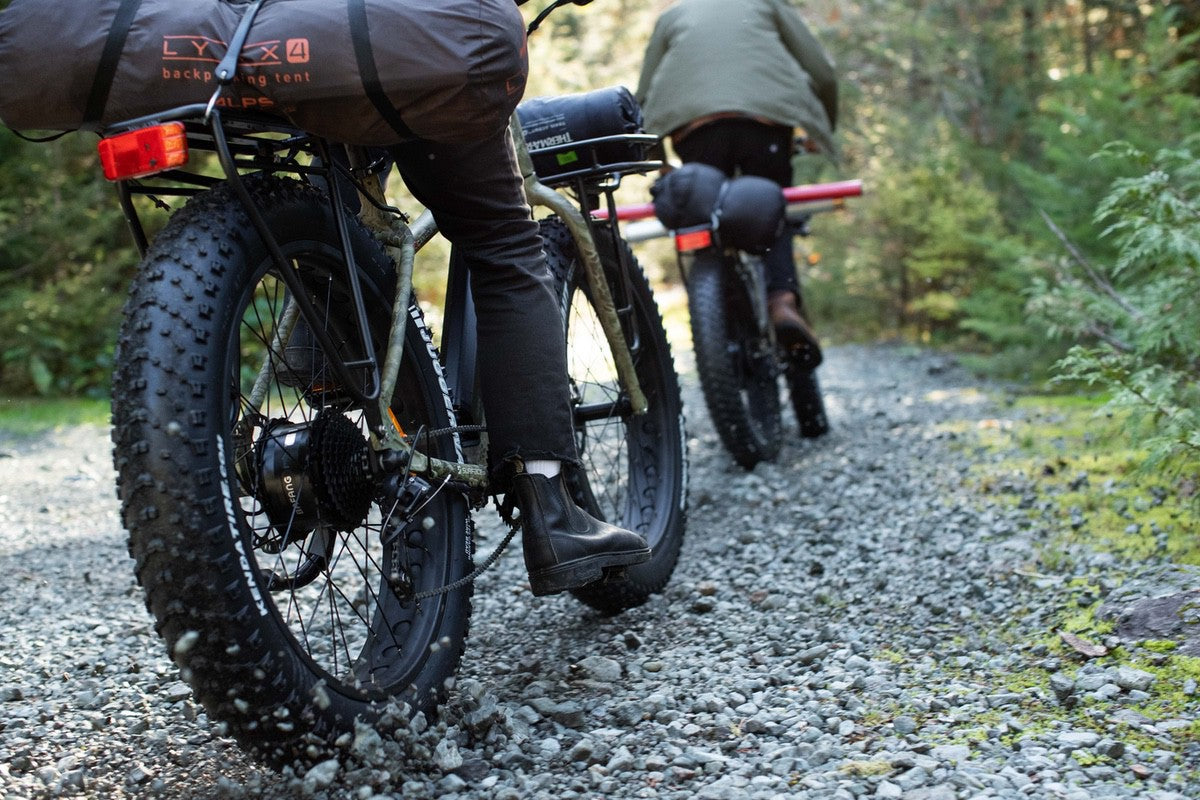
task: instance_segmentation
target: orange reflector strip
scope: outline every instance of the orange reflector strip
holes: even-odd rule
[[[187,140],[184,125],[179,122],[171,122],[149,128],[136,130],[101,140],[97,146],[105,176],[110,181],[126,180],[150,175],[184,165],[188,160]]]
[[[703,228],[705,229],[696,230],[677,234],[675,238],[676,249],[680,252],[685,252],[700,249],[711,246],[713,241],[711,229]]]
[[[388,410],[388,414],[392,423],[394,427],[398,432],[402,436],[407,436],[402,426],[399,422],[390,408]]]

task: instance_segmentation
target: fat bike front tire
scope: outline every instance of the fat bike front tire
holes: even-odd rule
[[[669,343],[649,283],[625,241],[598,230],[596,243],[649,408],[646,414],[634,414],[617,377],[613,356],[603,332],[573,238],[561,220],[542,221],[542,233],[549,264],[556,281],[565,328],[577,447],[582,466],[569,481],[577,502],[595,517],[643,535],[653,551],[649,561],[628,568],[623,577],[590,584],[571,593],[583,603],[608,615],[640,605],[666,586],[678,561],[686,523],[687,471],[686,438],[681,396]]]
[[[830,429],[821,388],[815,369],[802,369],[792,365],[787,369],[787,378],[791,402],[797,421],[799,432],[802,438],[814,439],[825,435]]]
[[[771,346],[756,329],[754,318],[743,284],[730,264],[717,253],[700,253],[694,260],[687,278],[690,324],[699,380],[712,423],[722,443],[738,465],[750,471],[760,462],[774,459],[781,447],[782,411],[775,360]]]
[[[464,498],[456,491],[431,492],[417,514],[399,514],[403,477],[375,477],[361,406],[325,367],[325,355],[283,318],[289,296],[263,244],[230,187],[223,184],[192,199],[161,231],[133,283],[121,329],[113,383],[113,442],[122,512],[137,573],[159,633],[208,716],[266,764],[302,768],[329,755],[360,723],[395,727],[442,701],[463,652],[471,605],[471,585],[417,601],[414,594],[448,585],[471,571],[470,525]],[[361,356],[362,347],[331,204],[322,192],[294,180],[250,179],[246,184],[335,342],[349,360]],[[409,434],[449,428],[454,420],[428,331],[414,305],[406,328],[405,355],[391,408],[396,424]],[[389,322],[395,273],[387,256],[362,225],[352,220],[350,238],[376,348],[382,349]],[[444,459],[458,456],[457,438],[425,436],[421,447]],[[250,399],[265,379],[266,390],[257,404]]]

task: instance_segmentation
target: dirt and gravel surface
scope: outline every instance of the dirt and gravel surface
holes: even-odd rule
[[[732,465],[711,431],[685,354],[681,354],[691,451],[689,534],[677,573],[665,594],[617,618],[598,617],[567,596],[535,600],[525,587],[517,548],[479,581],[472,632],[457,686],[442,717],[393,737],[360,730],[341,760],[326,761],[304,775],[274,773],[251,762],[209,723],[158,641],[135,580],[118,519],[107,430],[85,426],[30,439],[0,439],[0,738],[0,798],[490,798],[896,798],[915,800],[998,798],[1191,798],[1200,796],[1200,675],[1148,670],[1136,638],[1107,637],[1108,656],[1086,657],[1052,635],[1058,613],[1098,599],[1081,596],[1080,583],[1122,605],[1200,587],[1194,571],[1140,564],[1146,589],[1130,589],[1110,555],[1081,553],[1057,575],[1037,566],[1032,555],[1058,524],[1022,509],[1020,481],[985,495],[969,471],[981,456],[964,432],[1015,413],[942,356],[884,346],[833,348],[821,371],[833,433],[816,442],[799,440],[791,420],[779,460],[747,473]],[[486,529],[479,550],[488,553],[499,537]]]

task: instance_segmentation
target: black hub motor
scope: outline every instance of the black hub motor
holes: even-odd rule
[[[275,535],[256,543],[264,551],[277,553],[292,545],[304,547],[307,557],[303,564],[288,576],[273,573],[270,584],[271,589],[294,588],[312,581],[328,563],[335,539],[333,533],[351,531],[363,524],[376,493],[377,483],[371,467],[371,451],[360,428],[338,413],[323,413],[311,422],[297,423],[281,420],[272,421],[253,449],[257,477],[255,494],[261,502]]]

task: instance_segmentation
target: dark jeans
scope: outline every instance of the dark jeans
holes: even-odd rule
[[[698,161],[718,168],[730,176],[741,174],[764,177],[786,187],[792,184],[791,156],[793,141],[792,129],[785,126],[769,125],[749,119],[729,118],[715,120],[691,131],[682,141],[672,141],[675,151],[684,162]],[[791,227],[786,227],[764,258],[768,291],[787,289],[800,295],[792,246]]]
[[[440,144],[416,140],[390,149],[398,169],[412,195],[432,212],[442,234],[452,243],[469,270],[477,317],[478,355],[482,399],[487,422],[492,470],[503,492],[510,462],[515,458],[577,460],[569,399],[563,324],[539,232],[526,201],[510,135],[507,128],[491,139],[469,144]]]

